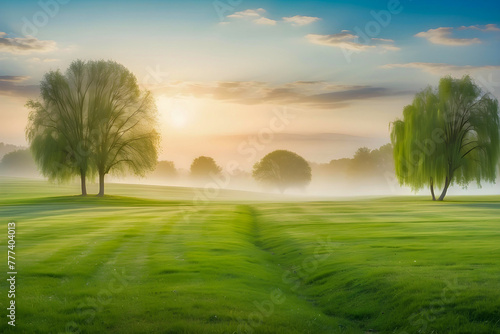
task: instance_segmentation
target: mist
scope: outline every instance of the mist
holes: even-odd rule
[[[260,185],[252,176],[251,170],[236,169],[230,173],[222,168],[220,174],[212,174],[206,179],[193,178],[189,169],[183,168],[176,168],[174,161],[160,161],[155,170],[142,177],[132,176],[107,175],[106,180],[110,183],[155,185],[160,186],[193,188],[193,196],[197,194],[207,200],[225,199],[221,194],[221,190],[232,190],[241,191],[240,195],[242,199],[288,200],[299,199],[317,199],[383,196],[410,195],[429,195],[428,189],[424,189],[415,193],[409,187],[400,187],[394,171],[394,164],[391,144],[386,144],[377,149],[371,150],[365,147],[359,148],[351,158],[334,159],[327,163],[308,162],[311,168],[312,178],[310,184],[303,189],[289,188],[283,193],[273,189]],[[44,178],[38,171],[29,149],[10,145],[2,145],[4,151],[0,158],[0,176],[35,179],[40,179]],[[493,195],[500,194],[500,185],[485,183],[480,188],[474,183],[465,188],[455,184],[450,191],[450,195]],[[95,179],[89,179],[89,186],[91,191],[98,187]],[[77,178],[71,183],[78,184]]]

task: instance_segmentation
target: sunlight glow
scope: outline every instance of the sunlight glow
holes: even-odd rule
[[[176,98],[168,97],[162,95],[157,98],[157,105],[160,117],[160,122],[163,124],[167,124],[172,127],[179,128],[184,128],[188,123],[191,118],[192,114],[192,107],[189,102],[185,99]]]

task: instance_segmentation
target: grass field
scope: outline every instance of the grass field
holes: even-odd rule
[[[203,205],[193,205],[193,189],[123,185],[111,185],[106,189],[111,196],[103,198],[73,196],[78,186],[57,187],[44,182],[0,178],[0,208],[3,275],[7,272],[7,222],[16,221],[16,266],[16,328],[7,325],[7,281],[2,279],[0,286],[3,314],[0,333],[297,333],[500,333],[500,197],[451,197],[439,204],[420,197],[410,197],[339,201],[283,201],[276,198],[247,193],[223,191],[220,197]]]

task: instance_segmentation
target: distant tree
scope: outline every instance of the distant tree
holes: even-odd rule
[[[464,187],[474,179],[480,187],[480,181],[495,182],[499,156],[499,117],[498,101],[480,89],[467,75],[460,79],[442,78],[437,89],[428,88],[417,94],[411,104],[403,109],[403,119],[396,120],[391,126],[391,139],[394,149],[395,170],[400,184],[409,186],[416,191],[426,186],[430,187],[433,200],[435,200],[434,187],[444,187],[438,200],[443,200],[450,185],[455,182]]]
[[[277,189],[282,193],[288,188],[293,187],[303,189],[311,182],[311,168],[306,160],[297,154],[286,150],[277,150],[268,154],[253,166],[253,175],[254,179],[266,186],[270,186]]]
[[[370,176],[374,169],[374,160],[370,149],[366,147],[360,147],[355,153],[350,165],[349,171],[348,171],[351,176],[355,178],[366,178]]]
[[[381,175],[387,172],[394,172],[393,148],[391,142],[382,146],[377,149],[371,151],[372,160],[375,164],[375,168]]]
[[[222,171],[221,167],[218,166],[213,158],[204,156],[200,156],[193,160],[190,168],[190,172],[191,176],[197,179],[208,179],[212,176],[219,175]]]
[[[35,176],[38,174],[36,165],[29,149],[23,149],[10,152],[4,155],[0,162],[0,173],[4,175],[27,176]]]
[[[17,150],[23,149],[23,147],[13,145],[0,142],[0,159],[6,154],[11,152]]]
[[[152,175],[154,177],[163,179],[164,178],[173,178],[177,176],[178,172],[173,161],[159,161]]]

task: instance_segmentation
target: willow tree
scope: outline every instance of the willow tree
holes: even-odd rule
[[[29,100],[26,105],[30,111],[26,134],[34,158],[41,172],[51,180],[66,181],[70,179],[76,174],[80,174],[82,195],[86,196],[86,177],[92,174],[94,169],[90,165],[90,154],[91,148],[90,135],[95,123],[88,108],[89,88],[92,84],[92,77],[87,74],[85,62],[79,61],[74,61],[63,75],[59,70],[46,73],[40,85],[41,100]]]
[[[435,200],[434,187],[442,187],[442,192],[438,199],[443,200],[450,185],[454,183],[464,186],[475,180],[479,187],[482,181],[495,182],[499,153],[499,116],[498,101],[483,91],[467,75],[460,79],[455,79],[448,76],[441,79],[437,89],[428,88],[417,94],[412,103],[403,109],[403,119],[399,119],[391,124],[391,139],[394,149],[395,171],[400,184],[410,186],[415,192],[429,185],[433,200]]]
[[[158,137],[156,118],[157,111],[153,98],[149,92],[140,90],[134,75],[123,66],[113,61],[78,61],[73,62],[64,74],[59,71],[52,71],[46,74],[41,83],[41,101],[28,101],[27,107],[31,109],[26,133],[34,157],[43,174],[51,179],[68,180],[76,174],[81,175],[82,195],[86,194],[85,180],[87,176],[99,174],[99,196],[104,195],[104,176],[111,172],[131,172],[141,176],[145,171],[153,169],[157,161]]]
[[[157,163],[159,140],[159,134],[157,130],[157,111],[153,96],[149,91],[142,91],[139,87],[135,76],[122,65],[112,61],[99,61],[95,62],[87,62],[95,82],[90,88],[93,98],[89,107],[96,125],[93,134],[94,151],[92,157],[99,176],[99,196],[104,196],[104,181],[105,175],[111,172],[120,173],[131,172],[137,175],[142,175],[149,170],[153,170]]]

